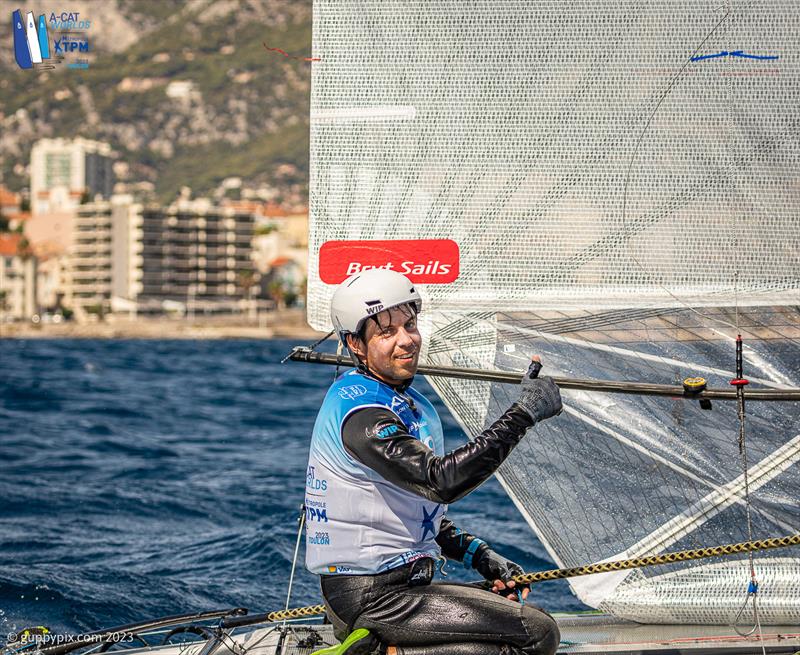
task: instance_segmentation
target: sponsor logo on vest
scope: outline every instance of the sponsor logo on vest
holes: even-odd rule
[[[391,410],[394,411],[398,408],[402,408],[406,404],[406,400],[399,396],[396,395],[392,397],[390,407]]]
[[[328,573],[352,573],[352,568],[344,566],[336,566],[332,565],[328,567]]]
[[[327,523],[328,519],[326,509],[320,509],[312,507],[306,507],[307,519],[309,522],[314,521],[324,522]]]
[[[367,393],[367,389],[361,385],[354,385],[350,386],[344,387],[338,391],[338,395],[343,399],[354,399],[363,395]]]
[[[307,472],[306,486],[308,490],[325,492],[327,489],[328,481],[324,479],[315,478],[315,466],[309,466]]]
[[[376,425],[375,432],[375,436],[382,439],[386,438],[399,431],[400,427],[395,424],[391,424],[379,429]]]
[[[432,537],[436,537],[436,530],[434,525],[434,521],[441,506],[438,503],[430,514],[423,505],[423,518],[421,524],[423,531],[421,539],[423,542],[430,531]]]
[[[420,429],[427,427],[428,424],[426,420],[422,419],[418,421],[413,421],[410,426],[410,431],[415,432],[419,432]]]
[[[314,545],[329,546],[331,542],[330,540],[329,533],[325,532],[315,532],[313,537],[311,536],[308,537],[308,543]]]
[[[407,551],[399,556],[404,564],[408,564],[424,557],[429,557],[432,555],[429,553],[417,551]]]

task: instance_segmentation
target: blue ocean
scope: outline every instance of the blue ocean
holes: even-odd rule
[[[279,362],[295,343],[287,341],[0,340],[0,637],[25,625],[46,625],[58,632],[88,631],[171,614],[243,605],[253,612],[284,608],[303,495],[308,444],[315,416],[335,371],[327,366]],[[451,508],[448,516],[530,571],[554,567],[551,560],[494,478]],[[544,583],[533,590],[537,603],[553,611],[584,609],[563,582]],[[304,570],[301,560],[290,604],[295,606],[320,603],[316,578]],[[448,448],[456,447],[466,438],[429,386],[420,378],[416,387],[432,398],[443,419]],[[449,580],[475,579],[459,563],[449,563]]]

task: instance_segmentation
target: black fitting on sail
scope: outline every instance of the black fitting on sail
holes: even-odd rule
[[[702,377],[687,377],[683,382],[684,395],[689,396],[694,396],[701,393],[707,389],[707,380]],[[702,410],[712,410],[712,401],[708,398],[699,398],[699,404]]]

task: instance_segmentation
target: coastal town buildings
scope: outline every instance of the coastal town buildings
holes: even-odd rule
[[[21,209],[21,199],[19,194],[10,191],[4,186],[0,185],[0,215],[6,220],[10,220],[20,213]]]
[[[82,138],[69,139],[58,138],[54,139],[40,139],[32,146],[30,171],[31,187],[31,210],[34,215],[77,208],[84,199],[107,198],[111,196],[114,184],[113,164],[111,147],[105,143]]]
[[[64,303],[79,315],[94,314],[101,315],[113,309],[115,299],[120,298],[122,306],[140,291],[141,272],[137,267],[140,236],[141,206],[134,202],[132,196],[118,195],[111,198],[81,205],[77,210],[73,226],[73,238],[68,259],[68,283],[64,291]]]
[[[25,230],[40,263],[38,270],[38,297],[42,308],[73,310],[77,320],[119,312],[134,315],[138,313],[246,313],[253,315],[302,295],[307,269],[306,231],[307,213],[288,214],[254,201],[224,201],[216,205],[207,199],[181,199],[168,206],[138,203],[132,196],[117,194],[108,199],[80,204],[74,211],[35,215],[27,222]]]
[[[77,208],[70,223],[72,234],[61,242],[61,253],[66,253],[66,266],[58,272],[52,263],[53,272],[42,283],[52,288],[54,276],[60,276],[62,284],[60,302],[74,311],[78,319],[114,312],[126,313],[174,311],[235,312],[245,296],[253,267],[251,257],[255,215],[253,211],[214,205],[206,200],[181,200],[167,207],[140,204],[128,195],[114,195],[108,200],[85,203]],[[43,251],[47,241],[37,233],[36,244]],[[43,221],[35,219],[32,225],[38,229]],[[52,255],[59,250],[50,242]]]
[[[71,287],[69,261],[69,255],[73,241],[75,215],[74,211],[56,212],[31,216],[24,224],[24,233],[30,244],[31,250],[38,260],[37,295],[40,310],[57,310],[64,305],[64,295]]]
[[[37,259],[28,252],[24,237],[18,233],[5,233],[0,235],[0,320],[17,319],[30,319],[37,311],[36,281],[37,277]]]
[[[69,315],[80,321],[103,317],[110,313],[143,314],[246,313],[254,318],[259,312],[290,303],[303,296],[307,272],[308,214],[305,208],[290,209],[258,196],[253,189],[243,188],[241,178],[227,177],[211,198],[192,198],[191,188],[183,188],[178,199],[167,206],[151,202],[152,195],[120,193],[121,184],[115,188],[113,167],[122,168],[126,163],[113,160],[109,145],[83,138],[67,139],[41,139],[34,144],[31,157],[31,213],[21,211],[21,195],[0,188],[0,210],[6,218],[0,228],[18,230],[30,244],[26,257],[34,257],[33,291],[23,312],[15,299],[15,317],[38,312]]]
[[[174,203],[169,207],[147,206],[141,212],[141,253],[140,257],[141,285],[139,297],[141,303],[170,301],[183,304],[188,310],[201,309],[205,311],[236,310],[240,300],[248,293],[253,265],[251,259],[253,235],[256,216],[255,207],[240,208],[234,205],[221,206],[204,199],[191,200],[185,199]]]
[[[305,294],[308,266],[308,211],[304,207],[292,211],[286,210],[276,205],[268,204],[263,210],[261,218],[256,228],[256,234],[253,244],[253,257],[260,275],[259,280],[259,293],[264,297],[275,297],[279,295],[302,298]]]

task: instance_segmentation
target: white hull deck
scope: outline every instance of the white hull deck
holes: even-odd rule
[[[604,614],[556,614],[561,631],[561,654],[643,655],[652,653],[660,655],[724,655],[760,653],[762,643],[756,636],[742,637],[730,626],[658,625],[645,625],[617,619]],[[306,655],[335,642],[331,626],[306,622],[292,622],[261,627],[256,626],[245,631],[235,632],[212,651],[213,655]],[[763,631],[763,646],[768,654],[795,655],[800,652],[800,626],[764,626]],[[209,655],[206,641],[125,650],[130,655],[156,654],[161,655]]]

